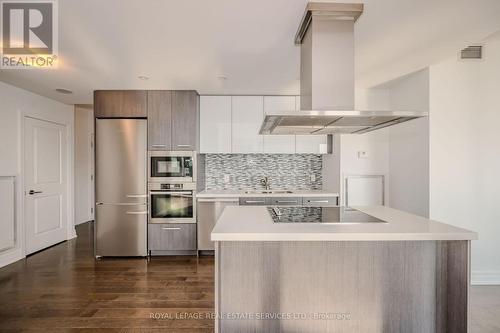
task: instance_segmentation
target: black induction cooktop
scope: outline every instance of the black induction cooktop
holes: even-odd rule
[[[275,223],[313,223],[336,224],[378,223],[387,223],[387,222],[367,214],[355,209],[343,207],[303,207],[299,206],[287,207],[281,206],[279,207],[267,207],[269,213]]]

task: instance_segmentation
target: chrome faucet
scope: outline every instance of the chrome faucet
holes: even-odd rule
[[[266,176],[262,178],[261,178],[260,182],[263,187],[264,185],[265,190],[269,190],[270,189],[269,180],[267,176]]]

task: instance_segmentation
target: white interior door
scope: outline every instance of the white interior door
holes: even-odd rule
[[[67,177],[66,173],[67,151],[66,126],[58,124],[26,117],[24,125],[24,182],[25,198],[24,202],[26,234],[26,253],[29,254],[50,246],[67,239]]]

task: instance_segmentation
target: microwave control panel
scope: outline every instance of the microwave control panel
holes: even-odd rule
[[[161,189],[169,189],[167,190],[174,189],[183,189],[183,184],[161,184]]]

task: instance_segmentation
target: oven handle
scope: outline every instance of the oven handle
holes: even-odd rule
[[[166,191],[150,191],[150,195],[159,194],[171,194],[176,195],[174,194],[183,195],[193,195],[193,193],[192,192],[182,191],[170,191],[172,192]]]

